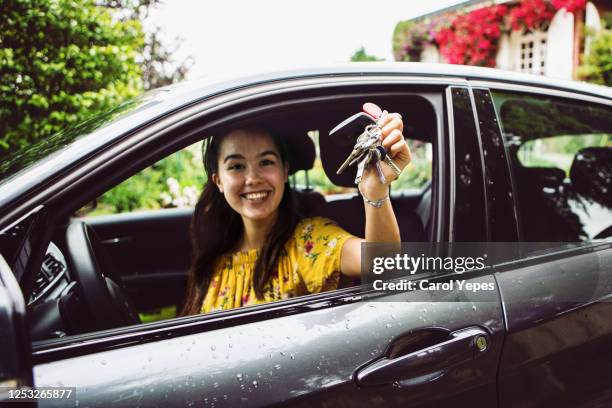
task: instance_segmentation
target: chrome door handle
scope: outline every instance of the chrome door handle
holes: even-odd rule
[[[412,385],[430,381],[441,376],[450,368],[472,360],[478,355],[490,349],[490,336],[485,330],[478,327],[469,327],[449,333],[449,340],[447,340],[408,354],[393,358],[386,357],[376,361],[358,370],[354,377],[359,386],[372,386],[390,384],[398,381],[407,380]]]

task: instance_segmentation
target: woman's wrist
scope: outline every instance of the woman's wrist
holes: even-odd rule
[[[374,180],[363,180],[363,178],[361,183],[359,183],[358,188],[362,196],[367,196],[368,200],[376,201],[384,198],[388,196],[389,188],[390,184],[382,184],[378,179]]]
[[[376,208],[380,208],[388,199],[389,201],[389,194],[387,193],[383,198],[374,200],[369,199],[361,190],[358,184],[358,189],[365,203]]]

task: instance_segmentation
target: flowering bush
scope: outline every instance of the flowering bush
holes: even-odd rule
[[[394,48],[396,60],[418,60],[425,45],[429,43],[434,43],[438,45],[441,55],[446,62],[456,64],[488,66],[495,67],[495,59],[498,49],[498,39],[502,32],[508,30],[524,30],[529,31],[545,27],[552,19],[557,10],[564,8],[569,12],[575,12],[585,8],[586,0],[523,0],[509,9],[506,5],[497,5],[479,8],[468,13],[451,16],[443,16],[429,23],[409,21],[399,23],[394,34]]]
[[[519,5],[513,8],[510,12],[510,25],[513,30],[517,31],[523,29],[527,31],[544,27],[553,17],[556,11],[551,2],[544,0],[523,0]]]
[[[583,10],[586,6],[586,0],[551,0],[551,3],[557,11],[564,8],[569,12],[574,12],[579,10]]]
[[[435,39],[439,46],[442,57],[449,63],[466,65],[495,66],[495,58],[497,51],[497,40],[501,33],[501,29],[508,7],[500,5],[478,9],[466,14],[456,16],[452,21],[450,27],[440,29],[437,33]]]
[[[519,30],[523,29],[529,31],[545,27],[553,18],[557,10],[564,8],[569,12],[574,12],[585,8],[586,4],[586,0],[524,0],[510,11],[510,26],[512,30]]]
[[[436,34],[441,27],[450,25],[447,17],[439,17],[434,19],[416,22],[412,21],[400,22],[397,26],[394,33],[394,55],[397,61],[419,61],[421,53],[425,47],[432,44],[436,44]]]

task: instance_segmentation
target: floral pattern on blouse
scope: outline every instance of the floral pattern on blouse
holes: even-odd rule
[[[243,251],[221,255],[215,262],[211,281],[201,309],[202,313],[220,310],[225,310],[243,306],[263,303],[336,289],[340,278],[340,259],[343,243],[352,236],[331,220],[320,217],[302,219],[296,227],[292,237],[285,244],[283,253],[279,259],[278,271],[269,281],[262,300],[257,299],[252,284],[254,267],[260,252],[256,250]]]

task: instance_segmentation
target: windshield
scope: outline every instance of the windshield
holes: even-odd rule
[[[23,170],[59,153],[71,145],[76,141],[90,134],[115,120],[135,113],[160,101],[153,99],[161,91],[155,90],[141,95],[125,102],[111,110],[93,117],[79,124],[71,126],[45,139],[39,141],[33,144],[10,153],[4,156],[0,152],[0,184],[4,183]]]

